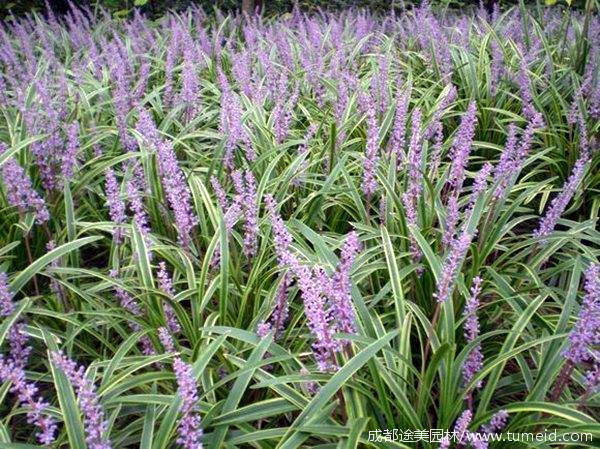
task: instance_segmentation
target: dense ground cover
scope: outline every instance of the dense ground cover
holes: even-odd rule
[[[600,23],[597,16],[551,9],[435,13],[426,5],[405,15],[381,17],[362,11],[306,16],[298,12],[274,19],[206,15],[199,9],[151,22],[138,15],[124,22],[78,9],[63,18],[30,16],[3,24],[0,45],[0,168],[2,172],[0,229],[1,397],[0,447],[31,447],[36,444],[74,448],[259,447],[438,447],[440,442],[369,442],[369,430],[386,429],[537,432],[545,429],[600,434],[597,422],[600,327],[599,211]],[[495,442],[490,447],[532,447],[535,443]],[[481,440],[468,444],[480,448],[489,446]]]

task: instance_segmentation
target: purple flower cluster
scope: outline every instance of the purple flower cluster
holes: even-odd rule
[[[532,85],[527,65],[527,58],[523,56],[517,78],[517,83],[519,87],[521,98],[523,105],[523,112],[526,119],[530,121],[533,120],[538,113],[536,110],[533,102]]]
[[[493,415],[488,424],[481,426],[480,432],[490,434],[497,432],[501,430],[506,426],[508,419],[509,415],[506,410],[500,410]]]
[[[194,118],[198,110],[199,92],[200,92],[199,85],[200,84],[196,73],[196,69],[192,54],[191,53],[192,48],[186,47],[184,50],[184,60],[182,76],[182,85],[178,100],[180,104],[184,104],[186,108],[185,116],[188,122]]]
[[[375,105],[372,95],[365,93],[361,93],[361,102],[363,110],[366,115],[367,129],[367,135],[365,151],[365,157],[363,163],[363,177],[361,187],[368,201],[372,197],[376,190],[378,185],[376,179],[376,172],[379,155],[379,145],[378,141],[379,135],[379,130],[377,122]]]
[[[405,212],[406,220],[409,225],[416,227],[418,223],[417,208],[422,190],[422,182],[423,178],[421,169],[422,149],[422,142],[421,125],[422,115],[421,110],[418,108],[413,111],[411,136],[408,155],[408,178],[406,182],[406,189],[402,196],[402,200]],[[418,262],[421,256],[421,252],[416,241],[411,236],[411,255],[414,263]]]
[[[446,222],[444,232],[442,238],[442,242],[444,247],[448,247],[452,242],[455,237],[456,230],[456,226],[458,222],[460,213],[459,208],[457,195],[451,195],[448,199],[448,203],[446,209]]]
[[[455,423],[453,434],[457,442],[457,447],[464,447],[469,446],[475,449],[488,449],[489,445],[489,435],[501,431],[506,425],[508,418],[508,414],[505,410],[501,410],[493,415],[489,423],[481,426],[478,433],[469,431],[468,428],[473,418],[473,413],[469,410],[464,410]],[[438,448],[442,449],[446,449],[450,447],[450,441],[448,437],[445,437]]]
[[[560,192],[552,201],[549,208],[543,218],[540,220],[538,228],[533,233],[536,238],[541,238],[546,237],[552,233],[559,219],[576,192],[576,190],[584,174],[586,166],[590,158],[589,152],[584,151],[576,162],[570,175]]]
[[[377,72],[371,81],[371,88],[377,101],[376,102],[376,109],[375,111],[382,115],[387,110],[389,101],[389,88],[390,56],[389,55],[380,55]]]
[[[323,289],[328,287],[328,284],[322,284],[323,278],[319,276],[319,273],[314,273],[307,267],[301,264],[295,256],[291,256],[289,261],[290,267],[296,278],[304,305],[304,311],[307,318],[307,324],[315,339],[312,345],[319,370],[324,372],[336,370],[337,364],[335,357],[335,353],[341,349],[339,343],[334,337],[334,329],[331,314],[327,307],[326,298],[323,294]]]
[[[389,153],[396,156],[396,159],[398,163],[398,168],[402,165],[399,162],[404,160],[405,135],[406,131],[406,122],[411,90],[411,85],[409,84],[403,91],[400,87],[400,82],[398,82],[398,89],[396,99],[396,107],[392,132],[389,143]]]
[[[10,359],[6,360],[4,356],[0,354],[0,380],[3,382],[11,382],[11,392],[15,393],[20,404],[26,406],[30,409],[27,413],[27,422],[36,426],[39,430],[36,434],[39,442],[44,445],[49,445],[54,442],[57,425],[55,421],[52,417],[41,414],[48,408],[49,404],[38,396],[39,389],[35,384],[27,381],[25,371],[21,366],[16,365],[14,361]]]
[[[511,181],[519,174],[523,167],[527,156],[533,143],[533,138],[536,131],[543,127],[544,123],[541,115],[536,113],[529,122],[519,142],[517,136],[517,128],[514,124],[509,125],[507,139],[499,161],[494,171],[494,182],[496,186],[494,192],[494,196],[497,200],[504,198]]]
[[[452,294],[456,277],[459,271],[470,244],[473,236],[464,229],[460,236],[454,239],[451,244],[442,268],[441,276],[437,283],[435,296],[438,302],[444,302],[450,298]]]
[[[418,24],[418,29],[416,34],[419,44],[426,55],[428,64],[438,70],[442,80],[447,81],[452,77],[453,68],[450,50],[450,43],[445,33],[444,28],[433,12],[428,1],[424,1],[415,11],[415,23]]]
[[[9,329],[8,336],[10,351],[10,356],[15,366],[24,369],[27,363],[30,354],[32,350],[31,346],[28,345],[28,338],[25,327],[25,321],[18,321]]]
[[[283,331],[289,313],[288,290],[293,280],[291,274],[285,272],[275,294],[275,305],[274,310],[268,322],[260,322],[256,333],[260,336],[264,336],[274,329],[274,338],[278,338]],[[292,239],[277,210],[274,198],[270,195],[265,195],[265,204],[271,220],[275,241],[276,251],[281,269],[286,265],[291,256],[289,249]]]
[[[593,264],[586,270],[584,287],[585,293],[575,326],[569,335],[569,340],[568,345],[563,354],[568,360],[575,364],[591,360],[595,357],[597,358],[600,354],[596,354],[594,347],[600,344],[600,264]]]
[[[504,55],[500,44],[495,40],[490,40],[490,47],[491,55],[490,74],[491,77],[490,82],[490,90],[492,95],[496,95],[498,87],[499,82],[504,70]]]
[[[477,120],[476,113],[476,103],[471,101],[465,113],[462,117],[457,133],[453,141],[450,153],[450,158],[452,162],[449,177],[449,183],[456,193],[461,189],[464,179],[466,167],[473,142]]]
[[[175,347],[173,339],[169,331],[166,327],[160,327],[158,330],[158,334],[159,340],[167,352],[175,352]]]
[[[11,392],[15,393],[20,404],[27,406],[31,409],[27,413],[27,422],[36,426],[39,430],[37,436],[40,443],[48,445],[53,442],[57,426],[53,418],[41,414],[50,405],[38,396],[38,389],[35,384],[27,381],[25,370],[27,359],[31,351],[31,347],[27,345],[27,336],[24,322],[19,321],[9,329],[8,334],[10,353],[8,358],[0,354],[0,382],[11,382]],[[14,312],[14,305],[6,274],[0,271],[0,317],[7,317]]]
[[[468,444],[475,449],[488,449],[489,445],[489,437],[485,436],[501,431],[506,425],[508,418],[508,413],[502,409],[493,416],[488,424],[481,426],[478,433],[471,432],[467,429],[471,422],[473,416],[471,410],[465,410],[458,419],[455,425],[454,432],[458,441],[458,448]]]
[[[292,238],[276,208],[274,200],[271,196],[267,194],[265,201],[270,215],[279,265],[281,269],[289,268],[293,274],[301,293],[308,327],[315,338],[312,346],[319,370],[324,372],[334,370],[337,366],[335,353],[341,349],[341,345],[334,337],[336,326],[332,312],[327,300],[331,302],[338,300],[332,292],[333,281],[319,266],[313,270],[302,264],[290,250]],[[344,266],[337,269],[341,274],[338,278],[340,282],[345,282],[346,271],[349,267],[356,251],[357,244],[354,236],[351,236],[344,255]],[[342,325],[349,327],[352,321],[353,311],[345,309],[346,317]],[[342,309],[347,305],[345,297],[337,307]],[[263,332],[271,330],[262,324],[260,331]]]
[[[335,272],[331,283],[332,289],[332,312],[336,319],[336,331],[351,334],[356,333],[355,314],[352,305],[350,271],[357,255],[361,251],[362,247],[357,233],[353,231],[347,235],[341,251],[340,260]]]
[[[145,110],[141,110],[137,129],[147,142],[157,150],[159,170],[161,177],[161,181],[169,204],[174,213],[175,223],[178,233],[178,241],[184,248],[189,249],[191,242],[191,234],[198,221],[193,210],[191,196],[185,177],[182,171],[179,167],[175,152],[171,143],[160,138],[150,114]]]
[[[252,258],[256,254],[258,242],[258,201],[256,188],[256,181],[254,176],[250,170],[246,170],[243,174],[238,169],[232,172],[232,180],[237,196],[236,203],[240,205],[244,219],[244,231],[243,252],[248,258]]]
[[[74,122],[67,126],[67,144],[66,149],[62,157],[61,171],[64,181],[67,182],[72,179],[74,173],[74,169],[77,163],[77,158],[80,147],[78,135],[79,133],[79,122]]]
[[[464,442],[467,438],[467,434],[469,433],[468,428],[471,422],[473,416],[471,410],[465,410],[460,416],[455,423],[454,427],[454,431],[457,436],[459,442]]]
[[[84,367],[79,366],[59,351],[51,353],[51,358],[54,365],[62,371],[71,383],[76,392],[80,408],[84,418],[84,425],[86,436],[86,442],[89,449],[110,449],[112,446],[107,436],[108,424],[93,382],[86,377]]]
[[[446,222],[442,238],[442,242],[445,247],[451,246],[455,237],[456,229],[460,214],[458,201],[460,190],[454,190],[447,200],[446,217]],[[487,179],[492,172],[493,166],[489,163],[485,163],[476,176],[473,184],[472,189],[464,215],[464,221],[466,226],[471,217],[475,204],[480,195],[487,189]]]
[[[293,239],[283,221],[281,216],[277,210],[275,201],[272,195],[268,194],[265,197],[265,203],[271,222],[272,229],[274,237],[275,249],[280,267],[286,266],[291,256],[290,249],[289,249]]]
[[[175,294],[171,277],[167,270],[165,262],[162,260],[159,264],[159,269],[157,273],[160,288],[168,297],[173,298]],[[174,310],[172,306],[166,301],[163,306],[168,328],[174,334],[181,332],[181,328]]]
[[[31,181],[23,169],[12,156],[1,166],[2,180],[6,188],[7,201],[22,214],[32,211],[38,224],[42,224],[48,221],[50,217],[45,201],[40,196],[32,187]],[[0,142],[0,154],[4,153],[7,149],[6,145]]]
[[[115,113],[115,119],[121,145],[128,151],[134,151],[137,146],[135,139],[128,131],[127,117],[131,109],[130,87],[126,71],[127,62],[120,56],[118,51],[115,50],[111,64],[110,62],[111,77],[114,81],[114,85],[112,93],[112,97]]]
[[[467,209],[473,208],[477,200],[482,193],[486,190],[487,186],[487,179],[492,172],[493,168],[492,163],[486,162],[477,174],[474,181],[468,203]]]
[[[479,335],[479,321],[477,315],[477,310],[479,306],[479,296],[481,289],[482,279],[478,276],[473,279],[473,284],[471,288],[471,295],[466,304],[463,314],[465,318],[464,331],[467,342],[473,342]],[[483,355],[481,351],[481,345],[477,344],[470,352],[467,357],[462,368],[463,382],[466,386],[481,369],[483,364]],[[476,386],[477,388],[481,386],[481,380]]]
[[[23,321],[18,321],[8,329],[8,338],[10,350],[10,358],[9,362],[13,364],[16,368],[24,369],[27,363],[27,360],[31,351],[31,347],[27,345],[27,335],[25,329],[25,325]],[[1,307],[0,317],[7,317],[14,312],[14,304],[12,301],[12,294],[9,287],[6,274],[0,271],[0,309]]]
[[[12,300],[12,295],[9,288],[8,278],[6,273],[0,271],[0,316],[5,317],[11,315],[14,311],[14,304]]]
[[[233,169],[234,165],[233,163],[234,151],[239,142],[243,142],[247,159],[252,162],[256,157],[249,138],[243,127],[243,111],[238,96],[232,89],[224,73],[219,68],[218,73],[219,83],[221,90],[221,110],[219,131],[226,136],[224,159],[224,164],[226,168]]]
[[[178,394],[182,402],[180,409],[181,417],[178,424],[178,433],[177,444],[181,445],[184,449],[202,449],[201,439],[203,435],[199,413],[197,388],[195,379],[190,365],[182,361],[180,357],[175,357],[173,364],[173,369],[176,377],[178,388]]]
[[[218,204],[221,210],[224,215],[228,207],[228,202],[227,198],[226,193],[218,179],[213,175],[210,180],[213,190],[217,199]]]
[[[151,260],[154,254],[149,249],[151,247],[150,232],[149,218],[145,210],[140,190],[140,180],[135,177],[127,181],[127,192],[129,207],[133,215],[133,220],[139,231],[143,237],[148,248],[148,255]]]
[[[285,88],[279,95],[272,113],[273,117],[274,134],[277,143],[280,144],[284,142],[288,135],[293,116],[293,111],[298,101],[299,93],[299,86],[297,83],[292,91],[292,93],[288,99],[285,93]]]
[[[126,220],[126,207],[123,201],[120,197],[120,188],[113,169],[108,168],[105,175],[106,181],[106,196],[109,209],[109,214],[112,221],[117,225],[113,231],[113,234],[116,244],[121,244],[123,237],[123,230],[121,226]]]

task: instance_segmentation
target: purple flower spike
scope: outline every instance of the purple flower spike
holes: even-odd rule
[[[49,445],[54,442],[57,425],[54,419],[49,416],[43,416],[42,412],[50,405],[38,396],[38,389],[36,385],[27,381],[25,372],[23,368],[17,365],[10,359],[6,360],[3,355],[0,355],[0,382],[11,382],[11,392],[17,395],[19,403],[31,409],[27,413],[27,422],[36,426],[39,430],[36,434],[39,442],[44,445]]]
[[[422,143],[421,125],[422,115],[421,110],[418,108],[413,111],[411,136],[408,155],[408,176],[406,190],[402,196],[402,200],[405,211],[406,220],[410,226],[417,226],[418,222],[417,209],[422,190],[422,180],[423,178],[421,170],[422,148]],[[411,237],[410,246],[412,261],[415,263],[419,261],[421,257],[421,252],[415,239]]]
[[[452,161],[449,177],[450,176],[449,182],[453,189],[457,192],[461,189],[463,183],[466,167],[473,142],[477,120],[476,113],[476,103],[471,101],[464,115],[462,116],[459,128],[453,142],[450,152],[450,158]]]
[[[196,69],[192,58],[190,49],[184,49],[184,61],[182,77],[182,88],[179,97],[179,102],[185,105],[185,116],[187,121],[192,120],[195,116],[198,109],[199,91],[199,81],[196,73]]]
[[[158,336],[161,343],[167,352],[175,352],[175,348],[173,340],[171,335],[166,327],[160,327],[158,330]]]
[[[389,145],[389,153],[397,156],[398,168],[402,165],[398,163],[404,159],[404,149],[405,143],[406,121],[409,103],[411,87],[409,85],[404,91],[398,90],[396,102],[396,108],[393,129]]]
[[[487,179],[490,175],[493,168],[492,164],[488,162],[483,165],[483,166],[477,174],[474,181],[472,190],[471,194],[469,198],[468,208],[472,208],[479,197],[487,188]]]
[[[168,297],[173,298],[175,294],[171,277],[166,268],[166,263],[162,260],[159,264],[159,269],[157,275],[160,288]],[[164,302],[164,310],[167,321],[167,325],[170,331],[174,334],[180,333],[181,329],[177,317],[173,308],[168,302]]]
[[[492,416],[489,423],[480,427],[480,432],[488,434],[495,433],[501,430],[506,426],[508,419],[509,415],[506,410],[500,410]]]
[[[133,219],[138,229],[142,235],[146,244],[149,248],[151,247],[150,232],[149,219],[144,207],[143,200],[141,196],[137,180],[132,179],[127,182],[127,193],[129,201],[129,207],[134,214]],[[148,253],[150,260],[153,254],[149,249]]]
[[[246,132],[243,127],[243,112],[241,104],[237,95],[232,89],[224,73],[219,68],[218,73],[218,78],[221,89],[221,108],[219,130],[225,137],[225,143],[224,164],[226,168],[231,169],[234,167],[233,161],[234,155],[234,151],[240,141],[246,143],[246,155],[249,161],[255,160],[255,155],[249,143],[249,139]]]
[[[519,87],[521,98],[523,105],[523,112],[526,119],[531,120],[538,114],[535,108],[533,101],[532,85],[528,70],[526,58],[523,56],[517,78],[517,83]]]
[[[559,193],[552,201],[544,217],[540,220],[538,228],[534,233],[534,237],[542,238],[551,234],[563,212],[564,212],[568,204],[575,194],[578,186],[584,174],[586,166],[590,158],[589,152],[583,152],[579,159],[577,160],[569,177]]]
[[[244,237],[244,253],[248,258],[252,258],[256,254],[258,237],[258,202],[256,188],[256,181],[254,176],[251,171],[246,170],[244,178],[245,180],[245,193],[243,202],[243,206],[245,221],[244,228],[245,232]]]
[[[39,397],[37,397],[38,389],[35,384],[26,381],[25,367],[31,348],[27,343],[27,336],[24,322],[20,321],[15,324],[9,329],[8,338],[10,350],[10,355],[8,359],[0,354],[0,382],[12,382],[11,391],[17,395],[19,402],[23,405],[28,406],[31,410],[27,412],[27,421],[40,429],[37,435],[39,442],[45,445],[51,444],[54,440],[54,435],[57,427],[54,419],[40,414],[49,405]],[[6,317],[14,313],[14,305],[9,287],[7,276],[4,272],[0,272],[0,316]]]
[[[113,222],[117,225],[122,225],[126,220],[125,205],[123,201],[120,197],[120,188],[113,170],[109,168],[106,172],[106,196],[109,209],[109,214]],[[121,226],[116,226],[113,232],[116,244],[120,244],[122,242],[123,230]]]
[[[352,303],[350,275],[350,271],[357,255],[361,252],[362,246],[358,238],[358,234],[353,231],[347,235],[341,254],[340,260],[333,277],[332,284],[333,296],[332,311],[336,319],[336,331],[351,334],[356,333],[355,315]],[[350,343],[345,340],[344,343]]]
[[[379,130],[377,123],[375,103],[372,96],[368,94],[361,94],[361,103],[366,116],[367,128],[367,135],[365,151],[365,158],[363,162],[363,177],[361,187],[368,201],[376,191],[378,185],[376,179],[376,170],[379,158],[379,148],[378,144]]]
[[[218,204],[221,210],[224,215],[228,207],[228,202],[225,191],[219,181],[215,176],[211,176],[211,184],[216,195]]]
[[[178,426],[178,433],[177,444],[181,445],[184,449],[202,449],[201,441],[203,433],[199,413],[198,398],[196,382],[193,376],[192,367],[188,364],[182,361],[180,357],[175,357],[173,365],[178,387],[177,393],[182,400],[182,404],[180,408],[181,417]]]
[[[261,338],[263,338],[267,336],[272,330],[272,329],[271,325],[267,322],[261,321],[258,325],[256,331],[257,336]]]
[[[337,366],[335,354],[340,348],[340,343],[334,339],[335,330],[333,326],[331,312],[327,307],[326,295],[331,295],[331,283],[328,277],[319,269],[314,276],[309,268],[300,263],[297,257],[291,253],[289,247],[293,239],[276,209],[275,201],[271,195],[265,195],[266,206],[270,216],[278,260],[281,270],[288,266],[296,279],[304,305],[304,309],[308,326],[315,339],[312,346],[319,369],[324,372],[334,370]]]
[[[28,337],[25,328],[25,324],[23,321],[19,321],[12,326],[9,330],[8,337],[10,349],[10,355],[15,365],[16,366],[24,369],[32,349],[28,344]]]
[[[67,147],[62,159],[61,170],[65,183],[73,178],[74,170],[77,163],[77,154],[80,147],[78,135],[79,133],[79,122],[72,122],[67,129]]]
[[[479,335],[479,321],[477,315],[477,310],[479,306],[479,296],[481,289],[482,279],[478,276],[473,279],[473,284],[471,288],[471,296],[468,300],[463,313],[465,318],[464,327],[464,332],[467,342],[473,342]],[[481,369],[483,365],[483,355],[481,351],[481,345],[477,344],[468,355],[462,368],[463,380],[464,385],[467,385]],[[474,386],[480,389],[481,381]]]
[[[0,316],[5,317],[11,315],[14,311],[14,304],[12,300],[12,294],[10,291],[8,280],[6,273],[0,271]]]
[[[588,361],[593,358],[591,350],[600,343],[600,264],[592,264],[586,271],[584,288],[585,292],[578,318],[574,328],[569,335],[569,344],[563,355],[574,364]]]
[[[231,175],[232,180],[236,194],[236,198],[235,203],[239,204],[243,213],[244,221],[244,231],[243,252],[248,258],[252,258],[256,253],[257,249],[258,229],[258,202],[256,188],[256,181],[251,171],[246,170],[244,174],[238,170],[234,170]]]
[[[37,224],[42,224],[48,221],[50,216],[45,202],[33,188],[30,180],[24,170],[12,156],[1,166],[2,180],[6,187],[7,201],[22,214],[29,212],[33,212]],[[4,153],[7,149],[6,145],[0,142],[0,154]]]
[[[161,182],[163,187],[170,207],[174,211],[175,223],[178,234],[178,241],[184,248],[189,249],[191,242],[191,233],[198,221],[192,206],[191,194],[183,173],[179,166],[172,144],[162,139],[159,134],[150,115],[145,109],[140,112],[140,117],[138,125],[138,130],[147,142],[157,150],[159,170],[161,177]]]
[[[429,125],[426,129],[422,137],[427,140],[434,139],[434,145],[432,159],[432,172],[435,172],[438,167],[443,134],[442,116],[451,103],[455,101],[457,97],[457,88],[453,84],[449,84],[449,88],[447,94],[440,100],[439,104],[434,113]]]
[[[230,205],[218,181],[214,177],[213,187],[215,188],[215,192],[224,217],[225,228],[228,239],[234,227],[242,212],[241,203],[242,199],[242,195],[237,195],[235,200]],[[219,266],[221,251],[220,244],[215,249],[211,263],[212,268],[215,269]]]
[[[443,264],[441,277],[438,281],[435,296],[438,302],[444,302],[450,298],[454,287],[454,283],[459,271],[464,258],[471,242],[473,236],[464,230],[458,238],[454,239],[451,245],[447,256]]]
[[[323,372],[333,371],[338,367],[335,358],[335,354],[340,348],[339,342],[334,337],[334,330],[331,324],[332,319],[331,314],[326,308],[326,302],[323,294],[323,285],[312,275],[311,270],[300,264],[296,257],[290,257],[290,266],[296,277],[303,301],[308,326],[315,338],[315,342],[312,345],[319,370]]]
[[[537,113],[529,122],[518,144],[517,139],[517,128],[514,124],[509,125],[508,134],[504,149],[495,170],[494,177],[494,182],[496,186],[494,193],[494,198],[501,199],[505,197],[510,181],[519,174],[524,164],[533,142],[534,133],[543,126],[543,120],[541,115]]]
[[[284,268],[291,256],[289,248],[293,240],[291,235],[289,232],[276,208],[276,204],[272,195],[268,194],[265,197],[265,204],[271,220],[272,229],[274,236],[275,248],[278,258],[278,262],[282,270]]]
[[[457,437],[459,442],[461,442],[465,440],[468,433],[468,428],[471,422],[472,418],[472,412],[469,410],[465,410],[457,420],[454,427],[454,432]]]
[[[77,366],[75,362],[67,358],[61,351],[51,353],[51,358],[56,367],[62,371],[71,383],[76,392],[80,409],[84,416],[84,425],[86,436],[86,442],[89,449],[110,449],[112,446],[106,435],[108,428],[108,423],[105,418],[95,387],[92,381],[85,376],[84,370],[83,366]]]

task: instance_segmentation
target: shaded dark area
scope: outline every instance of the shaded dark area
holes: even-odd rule
[[[312,11],[319,9],[342,9],[350,7],[367,8],[380,11],[387,11],[391,9],[399,12],[419,4],[421,0],[298,0],[142,0],[84,0],[75,2],[78,6],[87,6],[93,10],[102,6],[118,16],[128,16],[136,7],[151,17],[161,16],[166,10],[181,10],[194,5],[198,5],[208,12],[216,8],[226,12],[259,9],[266,15],[278,14],[291,11],[296,3],[301,10]],[[5,0],[0,3],[0,17],[5,18],[11,14],[19,16],[31,12],[44,12],[46,1],[56,14],[63,14],[69,11],[69,0]],[[429,0],[433,6],[456,8],[480,5],[478,0]],[[518,3],[518,0],[484,0],[485,7],[491,11],[494,2],[498,2],[501,7],[509,7]],[[544,0],[524,0],[526,5],[545,5]],[[585,0],[574,0],[571,6],[579,8],[584,6]],[[564,4],[564,0],[558,0],[556,4]]]

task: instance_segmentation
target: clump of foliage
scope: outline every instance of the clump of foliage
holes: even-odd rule
[[[506,447],[480,438],[494,432],[586,432],[600,438],[597,422],[600,330],[599,208],[600,20],[591,12],[518,7],[506,10],[436,11],[426,4],[399,15],[380,16],[360,9],[307,15],[297,10],[280,17],[214,14],[195,7],[151,22],[138,12],[121,21],[105,11],[73,8],[65,17],[30,15],[6,22],[0,31],[0,172],[0,315],[1,443],[75,448],[262,447],[412,447],[409,443],[369,441],[369,430],[458,429],[465,440],[420,441],[421,447]],[[529,447],[527,442],[510,442],[510,447]]]

